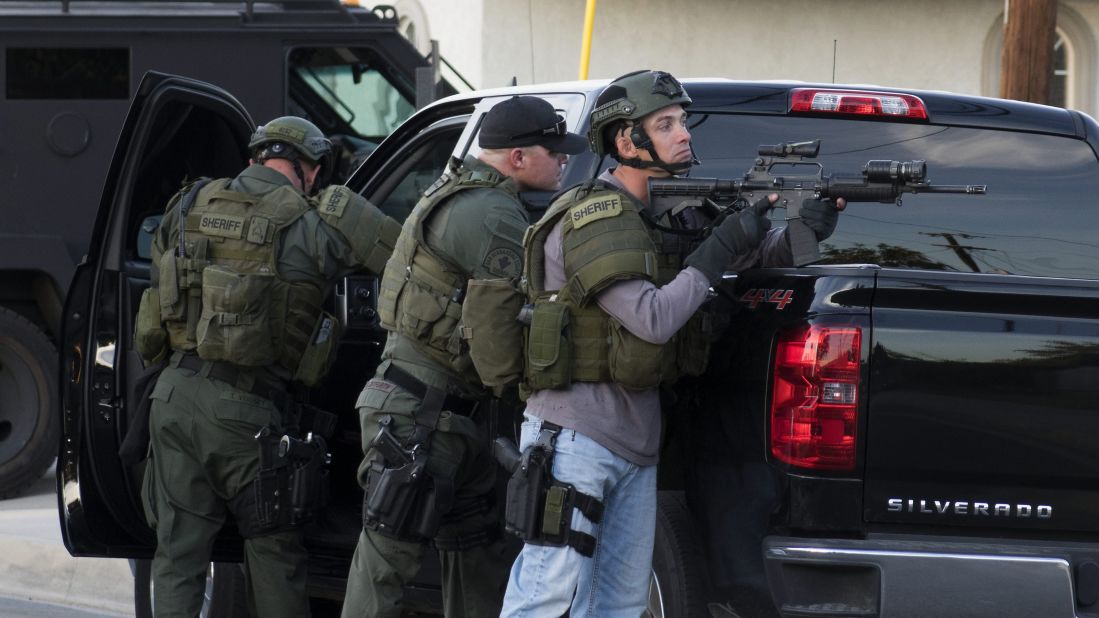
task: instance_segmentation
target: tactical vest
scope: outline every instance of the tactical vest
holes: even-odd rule
[[[287,281],[279,275],[276,258],[282,230],[297,221],[311,206],[293,187],[281,187],[261,197],[228,190],[229,179],[220,179],[201,189],[192,207],[168,235],[176,244],[160,258],[159,269],[160,316],[167,330],[171,348],[196,352],[203,360],[228,362],[239,366],[282,366],[296,379],[310,385],[320,380],[334,352],[338,325],[322,311],[323,291],[318,281]]]
[[[380,286],[378,305],[379,318],[383,327],[407,337],[431,358],[475,384],[479,382],[460,330],[463,300],[470,275],[428,247],[424,234],[424,224],[436,209],[457,193],[471,189],[500,187],[508,178],[492,170],[474,170],[452,165],[450,169],[431,185],[405,221],[392,256],[388,259]]]
[[[709,316],[700,311],[664,345],[653,344],[635,336],[594,302],[595,295],[614,282],[627,279],[644,279],[660,287],[675,278],[683,266],[688,237],[662,232],[655,224],[672,228],[671,213],[664,213],[656,220],[642,215],[642,208],[630,195],[597,180],[569,190],[556,199],[542,219],[528,230],[524,240],[524,280],[531,313],[525,353],[525,380],[529,389],[566,388],[570,382],[614,382],[633,389],[649,389],[684,375],[700,375],[705,368],[709,342]],[[552,228],[562,219],[562,241],[566,282],[559,291],[546,291],[544,244]]]

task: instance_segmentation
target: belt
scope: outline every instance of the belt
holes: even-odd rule
[[[245,382],[251,384],[249,388],[243,388],[239,381],[242,375],[248,372],[254,372],[254,369],[238,367],[229,363],[212,361],[205,361],[193,353],[183,353],[178,363],[179,367],[200,373],[208,363],[210,367],[206,376],[229,384],[240,390],[271,401],[281,407],[288,397],[287,388],[285,384],[267,379],[256,378]]]
[[[396,385],[422,400],[426,397],[429,386],[411,374],[395,365],[391,364],[383,375],[383,379]],[[469,416],[480,401],[464,398],[457,395],[449,394],[443,400],[442,409],[463,416]]]

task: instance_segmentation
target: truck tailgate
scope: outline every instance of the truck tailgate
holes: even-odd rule
[[[1099,308],[1099,286],[1094,281],[883,270],[879,275],[871,313],[873,323],[865,462],[865,515],[869,522],[1050,531],[1099,529]]]

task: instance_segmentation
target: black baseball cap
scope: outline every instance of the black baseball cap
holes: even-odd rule
[[[588,150],[588,143],[585,137],[567,132],[566,120],[556,112],[551,104],[540,98],[532,96],[514,96],[494,105],[485,115],[479,137],[479,147],[487,149],[493,149],[540,145],[552,151],[572,155]]]

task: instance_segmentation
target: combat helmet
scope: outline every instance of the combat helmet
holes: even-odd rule
[[[332,143],[317,126],[305,119],[294,116],[284,116],[272,120],[256,129],[248,145],[249,150],[254,160],[261,163],[269,159],[280,158],[290,161],[304,188],[305,184],[304,175],[298,160],[303,159],[321,167],[313,187],[314,191],[324,184],[321,179],[328,177],[332,171]]]
[[[625,121],[632,126],[631,139],[637,148],[648,150],[653,159],[652,163],[635,160],[620,161],[625,165],[640,167],[658,167],[675,174],[685,172],[693,162],[675,165],[661,161],[653,148],[652,142],[639,121],[647,115],[670,105],[678,104],[686,107],[692,102],[679,81],[666,71],[642,70],[626,74],[613,80],[601,93],[592,112],[588,138],[592,149],[597,155],[616,154],[613,144],[608,143],[606,129],[617,121]]]

